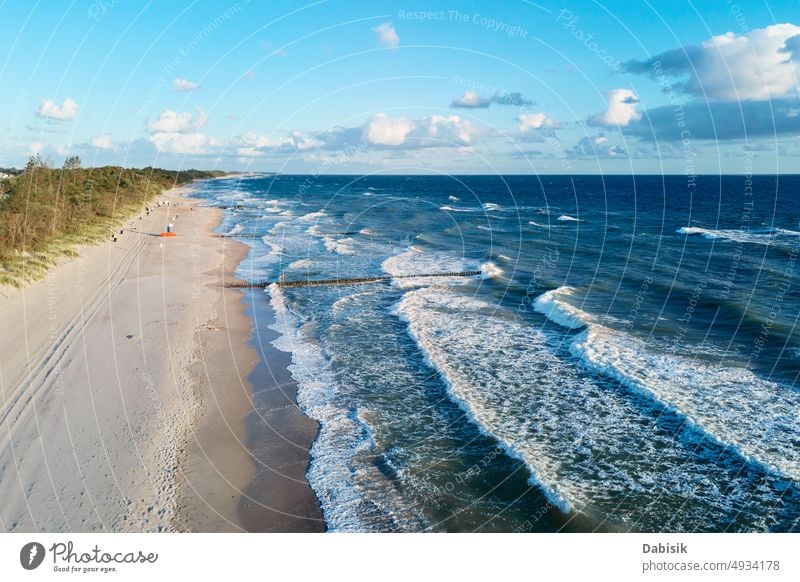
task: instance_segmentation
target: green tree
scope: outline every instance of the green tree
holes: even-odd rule
[[[81,166],[81,160],[79,156],[75,155],[76,156],[70,156],[65,159],[64,165],[64,169],[69,170],[79,169]]]

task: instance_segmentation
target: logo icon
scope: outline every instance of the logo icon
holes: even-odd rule
[[[33,570],[40,566],[45,557],[45,549],[43,545],[37,542],[30,542],[23,546],[20,552],[20,562],[23,568],[27,570]]]

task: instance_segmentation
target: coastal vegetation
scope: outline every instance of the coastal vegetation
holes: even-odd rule
[[[125,220],[142,211],[146,204],[166,189],[195,180],[220,176],[224,172],[192,170],[172,171],[149,167],[138,169],[111,166],[82,169],[80,158],[72,155],[59,169],[36,154],[29,159],[24,170],[0,181],[0,285],[20,287],[43,276],[49,268],[65,257],[75,256],[77,245],[96,243],[105,238]]]

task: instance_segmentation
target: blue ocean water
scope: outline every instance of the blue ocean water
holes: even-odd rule
[[[360,285],[267,288],[264,297],[277,311],[278,348],[291,353],[300,407],[320,424],[307,476],[320,501],[329,529],[349,531],[797,531],[800,527],[800,336],[796,330],[800,308],[797,274],[800,245],[800,176],[771,176],[325,176],[251,175],[241,178],[205,182],[199,196],[228,209],[220,232],[246,241],[253,248],[237,273],[248,281],[291,281],[480,270],[481,277],[400,278]]]

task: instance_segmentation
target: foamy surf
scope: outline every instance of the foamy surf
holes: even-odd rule
[[[480,265],[481,275],[481,279],[491,279],[500,278],[504,273],[503,269],[502,269],[492,262],[485,262]]]
[[[746,369],[710,365],[701,361],[670,353],[659,345],[653,350],[643,342],[623,333],[615,333],[601,326],[591,326],[573,343],[572,351],[598,371],[611,376],[630,387],[648,394],[693,422],[704,432],[724,446],[730,446],[746,459],[784,477],[800,480],[800,442],[796,438],[800,431],[800,396],[794,388],[763,379]]]
[[[496,439],[508,454],[523,461],[530,472],[532,484],[541,490],[555,507],[564,512],[578,511],[633,528],[658,528],[669,522],[677,529],[700,528],[711,513],[733,515],[739,510],[729,505],[732,497],[766,508],[772,502],[768,494],[756,500],[745,493],[753,476],[736,464],[711,465],[694,454],[700,436],[687,427],[678,438],[670,422],[649,416],[658,413],[630,402],[622,392],[607,389],[603,382],[586,379],[579,368],[555,354],[556,344],[545,333],[517,322],[509,312],[493,304],[441,288],[428,287],[407,292],[397,308],[397,314],[408,324],[410,333],[431,366],[441,375],[452,398],[482,431]],[[724,483],[731,489],[725,496],[714,492],[716,483]],[[677,516],[671,507],[680,503],[683,511]],[[759,520],[759,508],[747,518]],[[623,508],[619,503],[620,497],[628,500]]]
[[[575,288],[564,286],[554,290],[548,291],[537,297],[533,303],[535,311],[543,315],[549,319],[562,326],[572,329],[578,329],[584,327],[590,323],[592,319],[587,313],[574,306],[563,299],[564,296],[570,296],[574,294]]]
[[[320,210],[303,215],[298,219],[307,222],[317,221],[323,218],[327,217],[327,213],[324,210]]]
[[[242,224],[238,223],[234,225],[234,227],[228,232],[227,232],[225,236],[234,236],[242,232],[243,228]]]
[[[444,205],[440,207],[440,210],[448,212],[461,212],[468,213],[477,212],[477,209],[465,208],[458,208],[448,205]]]
[[[423,527],[419,517],[410,509],[389,489],[373,490],[381,484],[374,467],[368,460],[374,458],[377,447],[366,411],[352,409],[339,400],[339,390],[336,378],[317,338],[318,327],[315,322],[302,319],[288,307],[284,292],[274,284],[267,289],[275,315],[275,323],[270,327],[280,334],[273,344],[277,349],[291,354],[292,360],[289,370],[298,385],[297,398],[298,404],[306,415],[318,421],[320,429],[310,451],[311,460],[306,476],[320,503],[329,531],[354,532],[385,531],[389,528],[399,531],[416,531]],[[346,304],[340,301],[334,311],[340,311]],[[350,301],[372,293],[368,292],[354,296]]]
[[[793,388],[762,379],[746,369],[710,365],[668,352],[666,346],[660,345],[650,350],[645,343],[623,332],[617,332],[596,323],[592,316],[562,299],[575,293],[574,288],[562,287],[539,296],[534,303],[535,309],[559,325],[571,329],[588,328],[571,344],[571,352],[602,374],[608,375],[636,390],[656,399],[675,413],[687,417],[702,431],[722,445],[733,447],[742,457],[782,476],[794,479],[800,479],[800,451],[793,443],[793,434],[800,434],[800,421],[795,414],[793,419],[790,410],[800,410],[800,397]]]
[[[483,270],[480,264],[476,261],[460,257],[447,253],[425,251],[415,246],[410,246],[405,251],[392,256],[384,260],[381,265],[381,269],[390,276],[397,277],[421,274],[452,273]],[[416,287],[428,285],[461,285],[465,283],[466,279],[458,277],[413,277],[393,279],[392,284],[399,287]],[[495,272],[494,276],[500,273]]]
[[[743,244],[776,245],[782,243],[797,245],[796,237],[800,236],[800,232],[779,228],[725,229],[711,229],[699,227],[679,227],[675,233],[725,242],[733,242]]]
[[[768,433],[788,444],[795,426],[784,408],[798,406],[793,394],[784,396],[799,348],[791,330],[797,300],[783,281],[795,266],[795,255],[730,244],[724,232],[695,231],[662,237],[663,224],[714,223],[719,204],[696,199],[690,217],[640,190],[643,211],[634,216],[623,211],[625,183],[608,190],[622,211],[615,213],[614,226],[558,218],[605,214],[586,178],[577,185],[581,214],[565,215],[577,207],[570,181],[548,180],[546,198],[541,198],[530,181],[510,176],[514,197],[504,196],[503,182],[480,177],[449,199],[441,180],[379,177],[382,207],[361,193],[374,184],[324,176],[297,201],[297,177],[277,177],[256,189],[265,200],[262,209],[245,195],[232,203],[222,233],[240,222],[253,249],[250,265],[255,281],[377,277],[377,281],[358,285],[285,289],[283,299],[297,317],[298,337],[292,364],[330,374],[314,389],[324,373],[294,370],[301,399],[313,394],[320,399],[304,403],[323,424],[308,474],[332,530],[385,531],[436,529],[524,529],[593,528],[594,517],[613,528],[669,531],[734,529],[787,531],[797,527],[795,509],[800,500],[793,452],[769,440]],[[675,265],[683,281],[708,282],[688,335],[672,342],[629,344],[655,327],[659,335],[674,332],[686,306],[681,300],[659,303],[670,282],[665,272],[652,270],[653,257],[680,257],[686,241],[688,235],[693,255]],[[770,338],[753,370],[774,370],[771,386],[749,370],[738,384],[713,367],[714,359],[752,351],[762,321],[770,325]],[[766,419],[734,398],[752,388],[775,400],[776,419]],[[464,468],[480,462],[489,451],[500,451],[480,477],[450,493],[443,489]],[[795,230],[752,226],[748,234],[792,248],[800,238]],[[710,325],[703,319],[725,285],[732,285],[726,314]],[[553,508],[541,522],[525,523],[543,505],[542,494],[553,504],[585,515],[563,515]],[[421,292],[427,300],[396,318],[390,307]],[[480,270],[478,277],[420,277],[416,274]],[[533,304],[528,311],[517,311],[525,284]],[[631,257],[628,227],[636,222],[637,253]],[[708,325],[707,348],[698,349],[697,328]],[[773,323],[771,312],[779,292],[783,307]],[[568,280],[572,285],[534,296],[534,288],[552,289]],[[520,228],[509,228],[512,211],[518,214]],[[479,232],[492,218],[492,238]],[[755,216],[750,225],[767,223],[771,216]],[[625,328],[608,315],[626,314]],[[526,499],[508,507],[506,494]],[[483,208],[483,200],[497,200],[498,208]],[[486,486],[503,481],[504,493]],[[741,314],[749,326],[735,327]],[[722,393],[715,408],[713,389]],[[549,325],[531,309],[554,321]],[[601,243],[603,264],[596,264]]]

